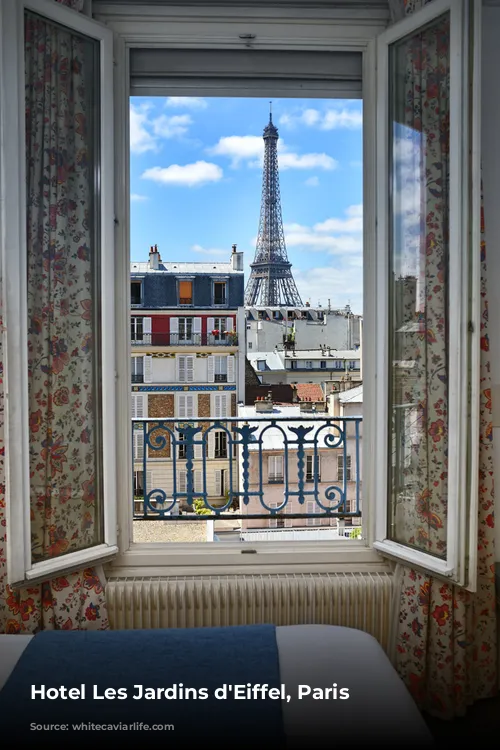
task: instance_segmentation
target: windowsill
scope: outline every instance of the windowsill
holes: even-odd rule
[[[116,577],[132,577],[194,575],[199,576],[233,574],[324,573],[344,571],[355,572],[389,572],[393,567],[379,552],[366,546],[362,540],[340,540],[332,542],[275,542],[262,542],[254,544],[237,542],[178,544],[169,545],[158,543],[131,544],[130,549],[120,555],[107,567],[107,574]],[[256,550],[247,555],[243,550]]]

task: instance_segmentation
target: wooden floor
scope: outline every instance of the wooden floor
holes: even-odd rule
[[[458,718],[451,721],[444,721],[424,715],[429,728],[438,744],[445,747],[452,744],[458,743],[462,740],[477,742],[487,737],[496,737],[498,742],[500,726],[500,695],[495,698],[477,702],[469,709],[465,717]]]

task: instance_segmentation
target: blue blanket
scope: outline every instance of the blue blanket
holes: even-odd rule
[[[226,689],[224,700],[223,685],[263,685],[276,689],[280,689],[280,673],[275,627],[271,625],[233,627],[90,632],[48,631],[37,634],[29,644],[0,694],[0,719],[17,743],[24,738],[36,743],[50,737],[64,743],[69,734],[73,740],[79,735],[83,742],[109,744],[110,734],[133,735],[147,742],[153,736],[179,748],[184,741],[214,741],[220,747],[258,747],[264,740],[277,750],[284,747],[285,739],[282,719],[281,700],[261,697],[235,699],[234,690]],[[67,725],[67,729],[48,729],[48,725]],[[195,689],[196,697],[191,693],[186,697],[186,688]],[[153,725],[163,725],[163,729],[152,729]],[[38,691],[32,699],[32,686]],[[73,725],[85,725],[77,730]]]

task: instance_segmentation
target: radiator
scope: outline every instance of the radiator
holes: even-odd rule
[[[219,576],[166,578],[109,578],[106,589],[110,621],[112,629],[126,629],[177,628],[272,623],[276,625],[311,624],[330,624],[360,629],[374,636],[386,651],[388,647],[393,578],[389,573],[327,574]]]

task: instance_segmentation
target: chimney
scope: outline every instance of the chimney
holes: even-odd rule
[[[243,272],[244,269],[243,264],[243,260],[244,252],[237,252],[237,245],[233,243],[232,248],[231,261],[231,267],[233,271],[238,271]]]
[[[157,245],[150,247],[149,258],[149,266],[150,270],[159,270],[160,256],[158,250]]]
[[[268,413],[273,411],[274,407],[272,395],[272,391],[269,391],[267,397],[261,397],[257,396],[255,403],[255,409],[257,413],[267,412]]]

